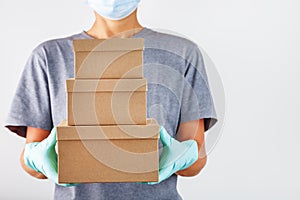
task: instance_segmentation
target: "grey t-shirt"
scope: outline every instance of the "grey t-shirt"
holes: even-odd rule
[[[156,119],[160,125],[164,126],[170,135],[175,136],[180,123],[205,118],[205,132],[217,122],[217,118],[202,56],[200,51],[196,44],[184,38],[168,34],[158,32],[148,28],[144,29],[131,37],[145,39],[144,60],[144,77],[148,80],[147,103],[147,117]],[[72,49],[72,39],[94,39],[83,31],[83,32],[65,38],[50,40],[39,45],[34,49],[25,66],[14,97],[5,124],[8,129],[25,138],[27,126],[50,130],[67,117],[65,80],[74,76],[74,57]],[[170,178],[156,185],[149,185],[137,183],[104,183],[80,184],[74,187],[64,187],[55,185],[55,199],[59,200],[74,199],[89,199],[96,200],[100,199],[111,200],[145,200],[162,199],[171,200],[182,199],[177,190],[177,175],[173,174]],[[162,147],[161,141],[158,147]]]

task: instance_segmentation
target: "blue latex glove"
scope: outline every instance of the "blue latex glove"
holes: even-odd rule
[[[24,154],[24,161],[27,166],[38,172],[43,174],[50,180],[58,184],[58,180],[57,159],[57,154],[55,150],[56,140],[56,127],[54,127],[48,137],[44,139],[44,140],[40,142],[36,142],[28,143],[25,145]],[[60,184],[58,185],[67,186],[72,186],[77,184]]]
[[[194,140],[188,140],[181,142],[178,141],[170,136],[163,126],[161,126],[160,129],[160,139],[163,145],[163,150],[160,156],[159,165],[159,181],[157,182],[145,182],[148,184],[156,184],[168,178],[174,173],[180,170],[181,170],[185,169],[189,167],[198,160],[198,146],[196,141]]]

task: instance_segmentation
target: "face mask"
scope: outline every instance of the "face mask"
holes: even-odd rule
[[[128,16],[132,13],[134,12],[137,7],[140,0],[87,0],[87,4],[99,14],[105,18],[113,20],[119,20],[124,18]]]

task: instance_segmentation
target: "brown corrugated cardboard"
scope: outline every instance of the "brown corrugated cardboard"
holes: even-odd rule
[[[146,99],[147,83],[146,79],[100,79],[96,80],[90,79],[91,80],[81,79],[67,79],[68,105],[68,125],[110,125],[121,124],[135,124],[146,125]]]
[[[158,171],[159,155],[158,150],[159,126],[154,119],[147,119],[147,125],[123,125],[101,126],[68,126],[66,120],[57,126],[58,154],[58,179],[59,183],[76,183],[99,182],[137,182],[158,181]]]
[[[74,40],[73,44],[75,68],[75,79],[93,79],[106,78],[110,79],[123,78],[143,78],[143,58],[144,38],[112,38],[110,39],[88,39]]]

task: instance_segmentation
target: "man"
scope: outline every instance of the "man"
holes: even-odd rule
[[[157,32],[142,26],[137,19],[137,7],[140,0],[89,0],[88,4],[94,9],[95,21],[92,27],[88,30],[68,37],[44,42],[34,49],[26,64],[13,101],[10,112],[7,118],[6,127],[21,136],[26,137],[26,144],[20,158],[21,164],[25,171],[34,177],[41,179],[49,179],[57,184],[57,156],[54,149],[55,143],[55,128],[66,116],[66,106],[65,79],[74,77],[73,64],[74,56],[72,50],[72,39],[87,39],[119,37],[145,38],[144,61],[144,75],[148,82],[147,103],[147,117],[155,118],[161,126],[160,133],[161,137],[160,146],[168,147],[169,151],[163,151],[159,156],[173,161],[169,163],[160,163],[159,183],[102,183],[67,185],[55,184],[55,199],[117,199],[128,200],[141,199],[145,200],[156,199],[181,199],[176,187],[178,175],[183,176],[196,176],[206,164],[206,157],[204,145],[204,132],[214,125],[217,121],[214,107],[210,92],[202,56],[197,46],[192,42],[186,39],[171,35]]]

